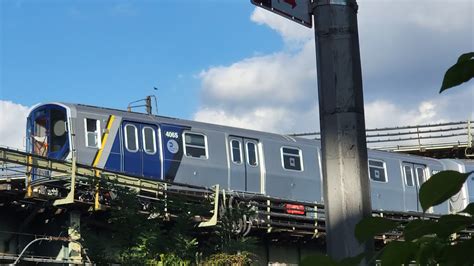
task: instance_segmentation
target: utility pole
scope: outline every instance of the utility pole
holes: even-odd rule
[[[364,114],[364,108],[357,20],[357,0],[250,0],[255,5],[280,15],[300,24],[311,28],[314,20],[315,27],[316,54],[320,116],[323,184],[325,212],[327,251],[332,258],[338,260],[357,255],[365,251],[371,251],[373,244],[369,242],[360,244],[355,237],[354,233],[356,224],[363,218],[371,216],[370,185],[368,174],[368,166]]]
[[[312,13],[314,17],[320,118],[324,201],[326,213],[327,251],[331,258],[338,260],[372,250],[372,242],[360,244],[354,236],[355,225],[364,217],[371,217],[370,185],[368,174],[368,169],[361,68],[357,20],[357,5],[356,0],[315,0],[312,4]]]

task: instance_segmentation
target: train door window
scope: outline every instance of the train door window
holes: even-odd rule
[[[250,166],[254,166],[254,167],[258,166],[257,153],[257,147],[256,143],[252,142],[247,142],[246,145],[247,158],[247,162]]]
[[[137,129],[134,125],[130,124],[127,124],[125,127],[125,146],[128,151],[133,152],[137,152],[138,150],[138,138]]]
[[[421,186],[425,181],[425,174],[424,167],[416,167],[416,171],[417,185],[418,187],[422,187]]]
[[[405,184],[408,186],[414,186],[413,171],[412,167],[407,165],[406,165],[402,168],[404,168],[405,180]]]
[[[155,131],[153,128],[149,127],[143,127],[142,131],[143,141],[143,146],[145,153],[149,154],[151,155],[156,153],[156,142]]]
[[[100,120],[87,118],[85,119],[86,139],[86,146],[88,147],[99,148],[101,144],[100,141]]]
[[[302,155],[301,150],[296,148],[283,147],[281,148],[282,164],[284,169],[289,170],[299,171],[303,171],[302,159]]]
[[[185,155],[188,157],[207,159],[207,143],[206,136],[201,134],[193,133],[184,133],[184,144],[185,142],[184,149]]]
[[[237,164],[241,164],[242,162],[242,161],[241,142],[237,140],[231,140],[232,156],[232,162]]]
[[[387,182],[386,169],[385,162],[382,161],[369,159],[368,164],[369,162],[369,175],[371,180],[381,182]]]

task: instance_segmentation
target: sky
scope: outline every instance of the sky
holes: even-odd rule
[[[0,145],[22,148],[23,144],[25,117],[34,104],[55,101],[86,104],[124,109],[130,102],[154,93],[158,98],[158,113],[162,115],[280,133],[310,132],[319,130],[314,30],[307,28],[252,5],[249,0],[136,0],[0,0]],[[474,51],[474,0],[451,0],[448,6],[444,0],[359,0],[358,18],[366,120],[367,128],[432,123],[473,119],[474,80],[442,94],[438,93],[444,73],[462,53]]]

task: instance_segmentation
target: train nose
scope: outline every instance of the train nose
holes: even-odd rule
[[[32,153],[56,159],[64,159],[67,155],[69,151],[69,143],[67,119],[67,111],[63,106],[52,104],[43,105],[31,111],[28,120],[27,131],[29,143],[28,144],[28,150]]]

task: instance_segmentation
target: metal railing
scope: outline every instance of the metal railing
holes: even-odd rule
[[[467,149],[474,147],[473,146],[474,128],[471,120],[465,121],[407,126],[393,127],[366,129],[367,144],[368,148],[379,150],[403,152],[433,150],[448,149],[455,149],[466,148],[466,158],[474,156]],[[306,133],[288,134],[291,136],[312,138],[315,139],[320,139],[320,132],[310,132]]]

